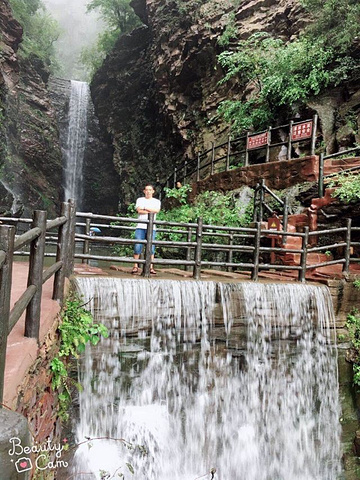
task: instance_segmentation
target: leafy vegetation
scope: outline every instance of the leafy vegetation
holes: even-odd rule
[[[190,185],[185,185],[178,189],[173,189],[165,188],[167,198],[174,198],[179,201],[179,206],[173,208],[167,211],[161,210],[157,216],[158,220],[189,223],[196,222],[198,217],[202,217],[205,224],[209,224],[221,226],[236,226],[234,227],[246,226],[252,219],[252,205],[250,205],[244,214],[239,214],[240,210],[232,193],[224,194],[217,191],[207,191],[197,196],[193,204],[191,204],[187,201],[188,193],[191,189]]]
[[[72,293],[67,300],[61,314],[61,321],[59,326],[60,336],[60,348],[58,354],[51,362],[50,367],[53,375],[52,380],[52,388],[60,392],[58,396],[60,405],[60,409],[59,414],[61,418],[67,419],[67,412],[68,406],[71,400],[70,384],[72,383],[70,379],[66,362],[64,360],[72,356],[78,358],[79,353],[84,352],[87,342],[96,345],[99,341],[101,336],[108,337],[108,330],[104,325],[95,323],[90,312],[86,310],[77,294]]]
[[[354,309],[347,317],[346,326],[348,330],[351,343],[352,350],[354,355],[352,356],[353,362],[353,381],[355,385],[360,386],[360,314],[358,310]]]
[[[184,185],[177,189],[165,188],[166,199],[174,199],[173,203],[175,205],[166,210],[162,209],[157,215],[157,220],[180,223],[196,223],[199,217],[202,217],[204,224],[223,226],[246,227],[252,221],[253,207],[252,202],[245,207],[238,202],[235,196],[231,193],[224,194],[220,192],[212,191],[208,191],[201,194],[196,197],[193,203],[189,203],[188,198],[191,188],[189,185]],[[187,228],[176,227],[168,228],[169,232],[157,232],[156,240],[182,241],[186,240]],[[163,256],[169,258],[181,258],[183,254],[180,249],[176,249],[176,252],[171,248],[160,246],[157,249],[157,256]],[[133,252],[133,246],[114,246],[114,253],[120,256],[122,255],[131,256]],[[211,234],[206,236],[206,242],[219,244],[224,243],[228,243],[228,238],[224,238]],[[134,204],[130,204],[128,211],[128,216],[133,218],[137,215],[135,211]],[[133,233],[124,231],[121,236],[129,238],[133,238]],[[182,229],[185,233],[178,233]],[[161,226],[156,227],[160,230]]]
[[[345,80],[359,76],[359,66],[353,53],[353,42],[360,34],[360,4],[355,0],[303,0],[303,4],[313,17],[313,23],[302,36],[291,42],[285,42],[266,33],[253,34],[249,39],[240,41],[236,51],[225,51],[219,55],[219,62],[226,72],[223,83],[235,78],[242,85],[247,85],[247,96],[237,101],[227,100],[221,103],[218,112],[238,132],[250,129],[262,129],[276,118],[281,109],[299,107],[312,97],[317,96],[328,87],[337,85]]]
[[[330,187],[337,187],[333,193],[333,197],[338,197],[342,202],[348,203],[360,200],[360,176],[353,174],[340,174],[327,185]]]
[[[232,11],[232,13],[228,14],[228,20],[225,28],[223,32],[218,39],[217,42],[220,46],[224,47],[228,45],[229,45],[230,41],[236,39],[237,37],[237,31],[235,21],[235,15]]]
[[[87,5],[87,12],[95,11],[99,12],[107,27],[105,31],[99,35],[94,45],[83,49],[80,58],[81,61],[88,71],[91,77],[101,65],[106,56],[113,48],[120,34],[126,33],[130,31],[141,23],[139,19],[130,5],[130,0],[91,0]]]
[[[14,16],[23,27],[23,38],[19,52],[25,59],[34,55],[42,60],[52,73],[59,73],[60,67],[56,59],[54,43],[60,35],[60,28],[58,24],[50,15],[46,10],[42,0],[9,0]]]

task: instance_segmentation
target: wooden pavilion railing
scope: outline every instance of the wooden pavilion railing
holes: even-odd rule
[[[82,253],[75,253],[75,257],[87,263],[92,259],[98,261],[128,263],[134,263],[131,253],[124,256],[114,254],[106,255],[95,255],[90,252],[90,244],[115,247],[133,246],[137,242],[146,246],[144,258],[136,262],[144,265],[142,275],[150,278],[151,252],[153,244],[158,248],[154,261],[155,265],[168,265],[192,269],[194,279],[200,279],[202,268],[211,267],[251,271],[251,280],[256,281],[260,270],[295,270],[299,281],[304,282],[308,271],[317,267],[341,264],[343,273],[348,274],[350,263],[360,262],[360,258],[351,257],[351,252],[354,247],[360,247],[360,243],[355,237],[360,236],[360,227],[351,227],[351,219],[346,220],[346,227],[310,232],[308,227],[304,227],[304,232],[289,232],[284,229],[275,233],[278,239],[277,245],[272,246],[270,240],[274,235],[274,230],[263,230],[263,222],[257,221],[247,228],[205,225],[200,217],[196,223],[186,223],[154,221],[153,214],[148,214],[148,220],[142,222],[147,224],[147,239],[142,241],[129,237],[135,230],[134,223],[138,222],[136,218],[106,216],[87,213],[77,213],[78,218],[83,220],[76,225],[80,228],[85,229],[84,233],[75,233],[75,240],[83,243]],[[307,265],[307,254],[316,252],[326,252],[330,257],[334,251],[337,258],[315,265]],[[284,265],[280,263],[270,263],[270,259],[286,253],[298,254],[299,260],[297,265]],[[287,237],[298,237],[301,241],[301,248],[285,248],[282,240]],[[310,236],[317,236],[317,246],[309,248]],[[90,235],[90,228],[102,229],[101,235]],[[158,238],[153,242],[152,231],[156,224]],[[340,241],[328,239],[339,235],[343,237]],[[226,259],[212,258],[221,255]],[[105,233],[109,229],[109,234]]]
[[[54,276],[53,299],[61,303],[63,299],[65,277],[70,275],[73,267],[73,250],[75,227],[75,205],[71,202],[62,203],[61,216],[53,220],[47,220],[47,213],[43,211],[35,211],[32,219],[11,219],[4,217],[0,218],[3,223],[0,227],[0,404],[2,403],[4,388],[4,377],[6,350],[8,336],[22,315],[26,311],[24,336],[39,339],[42,287],[45,282]],[[29,267],[27,288],[10,311],[10,300],[12,281],[12,269],[14,256],[26,245],[30,247],[29,258]],[[46,237],[48,233],[54,235],[53,231],[57,231],[55,261],[50,267],[44,270],[44,264]],[[5,222],[16,224],[22,223],[31,225],[31,229],[19,236],[15,235],[15,225],[6,225]]]
[[[172,188],[176,186],[176,182],[187,183],[199,180],[215,173],[215,168],[218,164],[217,171],[225,171],[242,166],[259,163],[256,158],[253,158],[253,152],[264,151],[265,161],[269,163],[271,150],[277,148],[286,147],[286,152],[285,156],[287,160],[291,160],[292,145],[295,143],[310,142],[310,154],[314,156],[316,139],[318,118],[315,114],[313,119],[303,120],[297,122],[291,121],[287,124],[274,127],[269,126],[268,129],[260,132],[250,133],[234,138],[229,135],[226,141],[217,145],[213,141],[210,148],[204,152],[198,153],[197,158],[193,159],[186,158],[182,162],[175,165],[174,170],[165,181],[161,187],[161,191],[166,187]],[[285,139],[281,140],[279,132],[283,133]]]
[[[325,176],[324,174],[325,162],[332,159],[341,157],[346,158],[350,158],[349,156],[357,152],[360,152],[360,146],[349,149],[345,151],[341,151],[333,154],[327,155],[323,153],[320,154],[319,161],[318,187],[318,195],[321,199],[324,195],[324,183],[325,181],[337,176],[341,173],[350,173],[354,172],[359,171],[360,167],[357,166],[343,170],[337,173],[333,173]]]

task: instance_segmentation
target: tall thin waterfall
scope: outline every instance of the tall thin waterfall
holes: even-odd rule
[[[84,155],[87,138],[87,117],[89,97],[89,88],[88,83],[71,80],[71,89],[69,109],[69,121],[66,146],[65,155],[66,162],[65,169],[65,201],[71,198],[76,200],[77,209],[81,208],[83,193],[83,165]]]
[[[78,287],[97,319],[109,326],[110,336],[95,347],[88,348],[80,364],[80,378],[84,388],[80,395],[80,417],[76,432],[77,442],[83,442],[87,438],[111,438],[115,440],[93,440],[91,449],[84,443],[76,452],[73,476],[80,472],[93,473],[85,478],[100,479],[100,470],[138,480],[194,480],[198,478],[224,480],[336,480],[341,472],[340,423],[336,351],[330,340],[330,327],[333,321],[331,300],[327,288],[297,284],[282,285],[245,283],[223,284],[208,282],[96,278],[77,278]],[[117,439],[126,439],[128,449]],[[213,467],[216,471],[215,475],[209,473]]]

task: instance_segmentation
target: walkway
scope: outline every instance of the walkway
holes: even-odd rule
[[[25,312],[11,332],[8,338],[6,359],[5,378],[4,404],[11,408],[16,409],[16,401],[21,384],[29,369],[36,359],[43,347],[40,352],[35,339],[24,337],[25,317]],[[55,330],[57,324],[56,319],[60,309],[58,303],[52,299],[52,291],[53,277],[43,285],[41,315],[40,338],[40,345],[43,345],[46,337],[52,328]],[[25,290],[27,286],[28,268],[28,263],[24,262],[14,262],[13,267],[13,279],[11,295],[11,308]]]

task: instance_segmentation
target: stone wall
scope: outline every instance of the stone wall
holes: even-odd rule
[[[336,328],[343,328],[346,322],[347,316],[356,306],[357,309],[360,305],[360,290],[353,285],[356,276],[352,274],[341,280],[328,280],[327,282],[333,301],[334,311],[336,319]]]
[[[237,189],[245,185],[254,188],[261,179],[265,180],[268,187],[272,189],[279,190],[287,188],[300,183],[317,181],[319,168],[319,160],[317,156],[307,156],[301,158],[288,161],[279,161],[254,165],[217,173],[192,184],[191,200],[197,195],[208,190],[215,190],[225,192]]]

